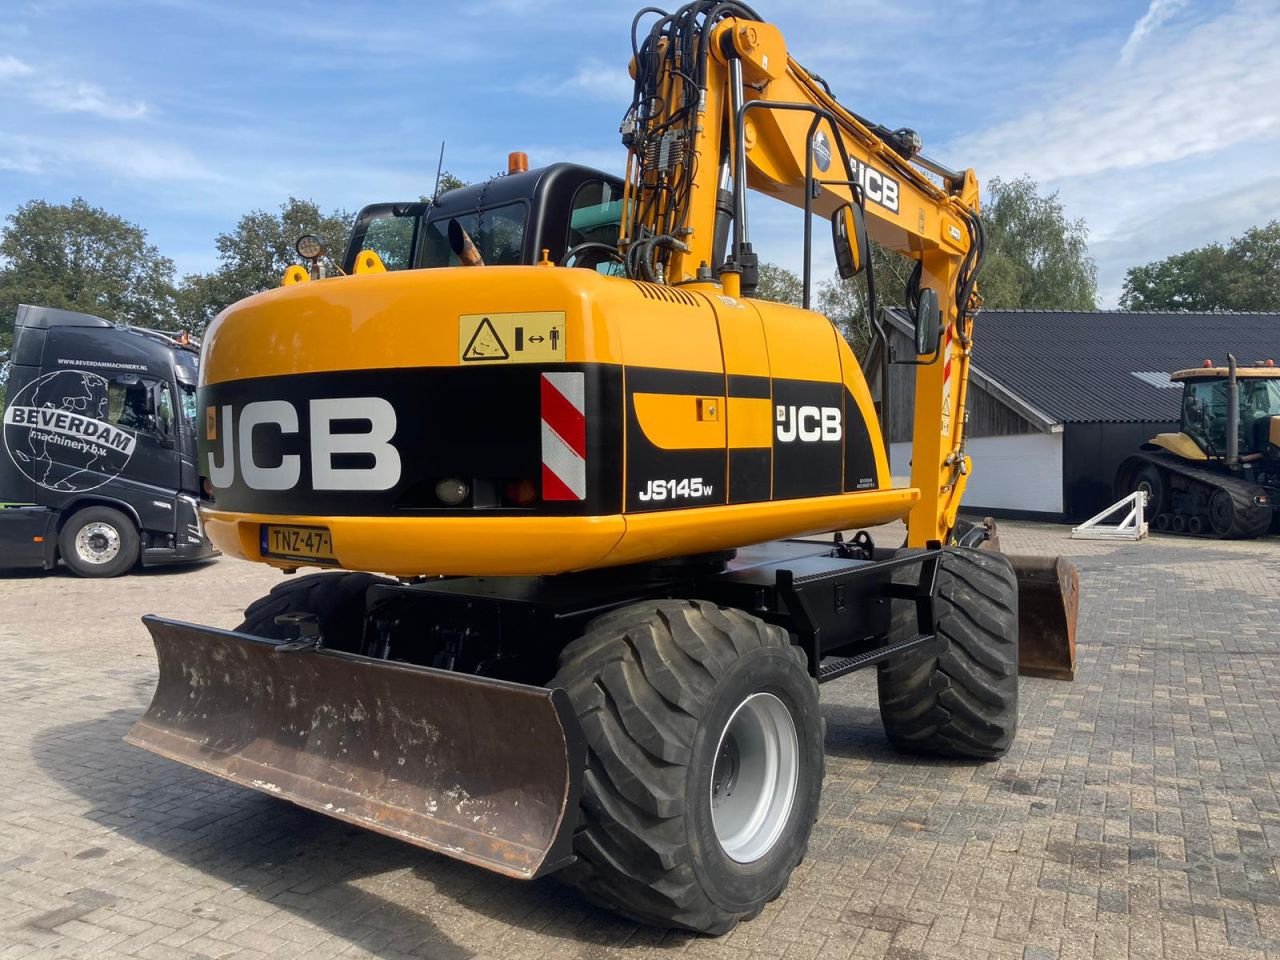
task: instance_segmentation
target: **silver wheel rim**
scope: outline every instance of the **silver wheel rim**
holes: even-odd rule
[[[76,552],[79,558],[87,563],[98,565],[108,563],[119,554],[121,547],[120,533],[112,526],[103,522],[92,522],[82,527],[77,534],[75,542]]]
[[[717,747],[711,781],[711,815],[717,839],[724,853],[738,863],[750,863],[766,855],[774,846],[785,829],[797,792],[799,772],[799,746],[795,723],[790,712],[778,697],[768,693],[757,693],[750,696],[737,707],[721,734]]]

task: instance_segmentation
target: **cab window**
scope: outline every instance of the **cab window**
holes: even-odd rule
[[[458,266],[461,262],[449,243],[449,223],[455,220],[470,237],[480,253],[486,265],[518,265],[524,261],[524,234],[526,226],[527,206],[523,201],[480,211],[473,211],[454,217],[442,216],[425,226],[420,267]]]
[[[408,269],[411,265],[415,235],[419,218],[415,215],[398,215],[393,212],[369,221],[359,252],[371,250],[377,254],[388,271]]]
[[[161,434],[165,436],[172,436],[174,431],[174,404],[169,384],[161,383],[156,395],[156,426]]]
[[[591,181],[579,187],[573,199],[566,248],[567,252],[585,243],[597,243],[615,249],[619,238],[622,213],[622,193],[613,184],[603,181]],[[575,265],[594,267],[598,272],[611,275],[623,273],[622,265],[613,261],[606,250],[599,248],[586,248],[573,258]]]
[[[157,381],[131,374],[119,374],[108,383],[108,422],[136,431],[156,432],[156,422],[151,410],[151,393]]]

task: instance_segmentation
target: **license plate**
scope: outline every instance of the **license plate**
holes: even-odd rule
[[[319,564],[336,564],[330,531],[326,528],[273,525],[263,525],[261,535],[262,555]]]

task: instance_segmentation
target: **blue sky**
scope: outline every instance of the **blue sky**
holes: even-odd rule
[[[286,3],[236,0],[0,0],[0,212],[36,197],[62,203],[77,195],[140,224],[182,273],[209,269],[217,262],[213,238],[252,208],[274,208],[291,194],[353,211],[365,203],[430,193],[441,140],[447,141],[446,166],[465,179],[478,180],[504,169],[507,151],[525,149],[535,165],[566,158],[620,172],[625,159],[616,128],[629,99],[629,28],[640,0],[473,0],[466,2]],[[1280,216],[1280,4],[1275,0],[1150,0],[1019,2],[1012,0],[754,0],[757,11],[783,28],[794,56],[827,79],[845,105],[890,127],[911,126],[923,134],[927,154],[955,167],[974,166],[982,180],[1028,174],[1060,193],[1070,215],[1088,220],[1104,304],[1115,304],[1126,267],[1231,235]],[[795,268],[801,264],[799,217],[762,202],[751,220],[763,256]]]

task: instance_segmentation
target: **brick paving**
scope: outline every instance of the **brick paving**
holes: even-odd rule
[[[1080,669],[1074,685],[1024,679],[1020,736],[1008,757],[990,765],[918,760],[894,755],[882,739],[871,675],[856,675],[823,688],[829,755],[823,806],[809,853],[785,894],[757,919],[716,940],[642,928],[591,908],[551,879],[528,884],[503,879],[206,776],[124,745],[120,738],[149,701],[156,666],[138,614],[154,612],[228,626],[278,575],[229,559],[197,570],[143,573],[105,584],[40,574],[0,578],[0,958],[140,957],[155,958],[413,957],[450,960],[478,957],[570,960],[683,954],[707,958],[1076,960],[1080,958],[1280,958],[1280,710],[1280,538],[1243,545],[1158,539],[1132,544],[1070,541],[1061,527],[1002,523],[1006,550],[1071,554],[1081,569]]]

